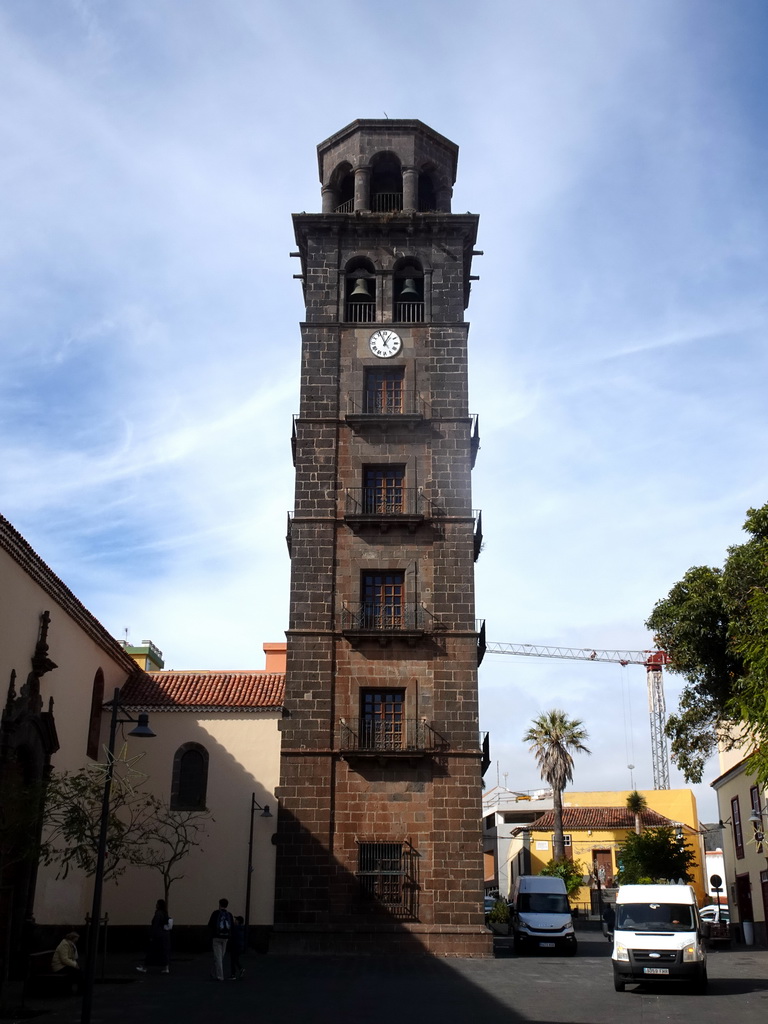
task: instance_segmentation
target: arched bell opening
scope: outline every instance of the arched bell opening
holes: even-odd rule
[[[423,322],[425,318],[424,311],[425,307],[424,298],[424,273],[418,261],[408,261],[400,264],[396,267],[394,275],[394,308],[393,313],[395,322],[404,323],[418,323]]]
[[[400,161],[394,153],[385,152],[377,155],[371,161],[370,196],[370,206],[372,211],[380,213],[399,211],[403,209],[403,175]]]
[[[333,174],[331,184],[334,191],[334,212],[341,213],[351,213],[354,209],[355,184],[354,175],[351,165],[345,162],[338,167]]]
[[[344,297],[345,321],[353,323],[367,323],[374,322],[376,318],[376,275],[372,264],[369,260],[359,259],[350,262],[345,271],[345,293]]]
[[[438,192],[433,168],[427,167],[420,171],[418,177],[418,195],[417,199],[419,212],[434,212],[438,210]]]

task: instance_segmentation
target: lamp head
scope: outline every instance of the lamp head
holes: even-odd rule
[[[129,736],[133,736],[141,738],[154,738],[157,736],[148,725],[148,713],[139,713],[138,720],[136,727],[128,733]]]

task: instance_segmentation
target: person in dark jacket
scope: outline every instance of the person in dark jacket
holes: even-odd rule
[[[170,948],[170,934],[173,923],[172,919],[168,916],[166,903],[164,899],[159,899],[156,904],[156,909],[150,925],[150,939],[147,953],[143,965],[137,966],[136,970],[145,974],[149,968],[160,968],[161,973],[169,974]]]
[[[236,916],[232,935],[229,941],[229,952],[231,968],[231,980],[236,980],[242,977],[245,972],[243,967],[241,966],[240,957],[246,948],[246,933],[244,919],[242,916]]]
[[[208,928],[211,938],[214,963],[214,977],[219,981],[224,981],[224,957],[228,942],[231,938],[234,930],[234,920],[232,915],[228,910],[228,899],[219,899],[219,908],[211,914],[208,924]]]

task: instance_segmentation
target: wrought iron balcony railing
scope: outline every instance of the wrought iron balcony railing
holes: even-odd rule
[[[477,644],[477,665],[480,666],[487,650],[486,629],[486,625],[485,620],[476,620]]]
[[[366,603],[355,606],[343,606],[342,611],[342,631],[347,634],[360,634],[385,637],[430,633],[442,629],[441,625],[428,610],[419,604],[402,602],[390,605]]]
[[[363,487],[346,489],[345,516],[348,520],[369,520],[377,522],[381,521],[410,520],[421,521],[434,518],[441,512],[418,488],[397,487],[388,489],[379,487]]]
[[[479,418],[475,413],[472,417],[471,431],[470,435],[471,451],[471,467],[474,468],[478,451],[480,446],[479,423]]]
[[[341,718],[339,722],[339,748],[343,753],[380,754],[407,754],[433,752],[446,749],[448,745],[446,740],[425,719],[400,719],[396,721],[384,721],[373,719],[354,722]]]
[[[474,544],[474,561],[477,561],[481,552],[483,540],[482,521],[482,512],[479,510],[473,510],[474,524],[473,542]]]
[[[491,762],[490,751],[490,736],[488,732],[481,732],[480,737],[480,747],[482,755],[481,766],[481,775],[485,774],[489,767]]]
[[[406,417],[424,419],[429,418],[431,408],[418,391],[405,389],[388,393],[372,389],[367,390],[348,392],[348,407],[347,418],[368,417]]]

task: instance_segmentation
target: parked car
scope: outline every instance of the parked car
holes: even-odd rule
[[[730,923],[730,916],[729,907],[724,905],[709,905],[699,910],[699,915],[702,921],[716,922],[718,920],[725,923]]]

